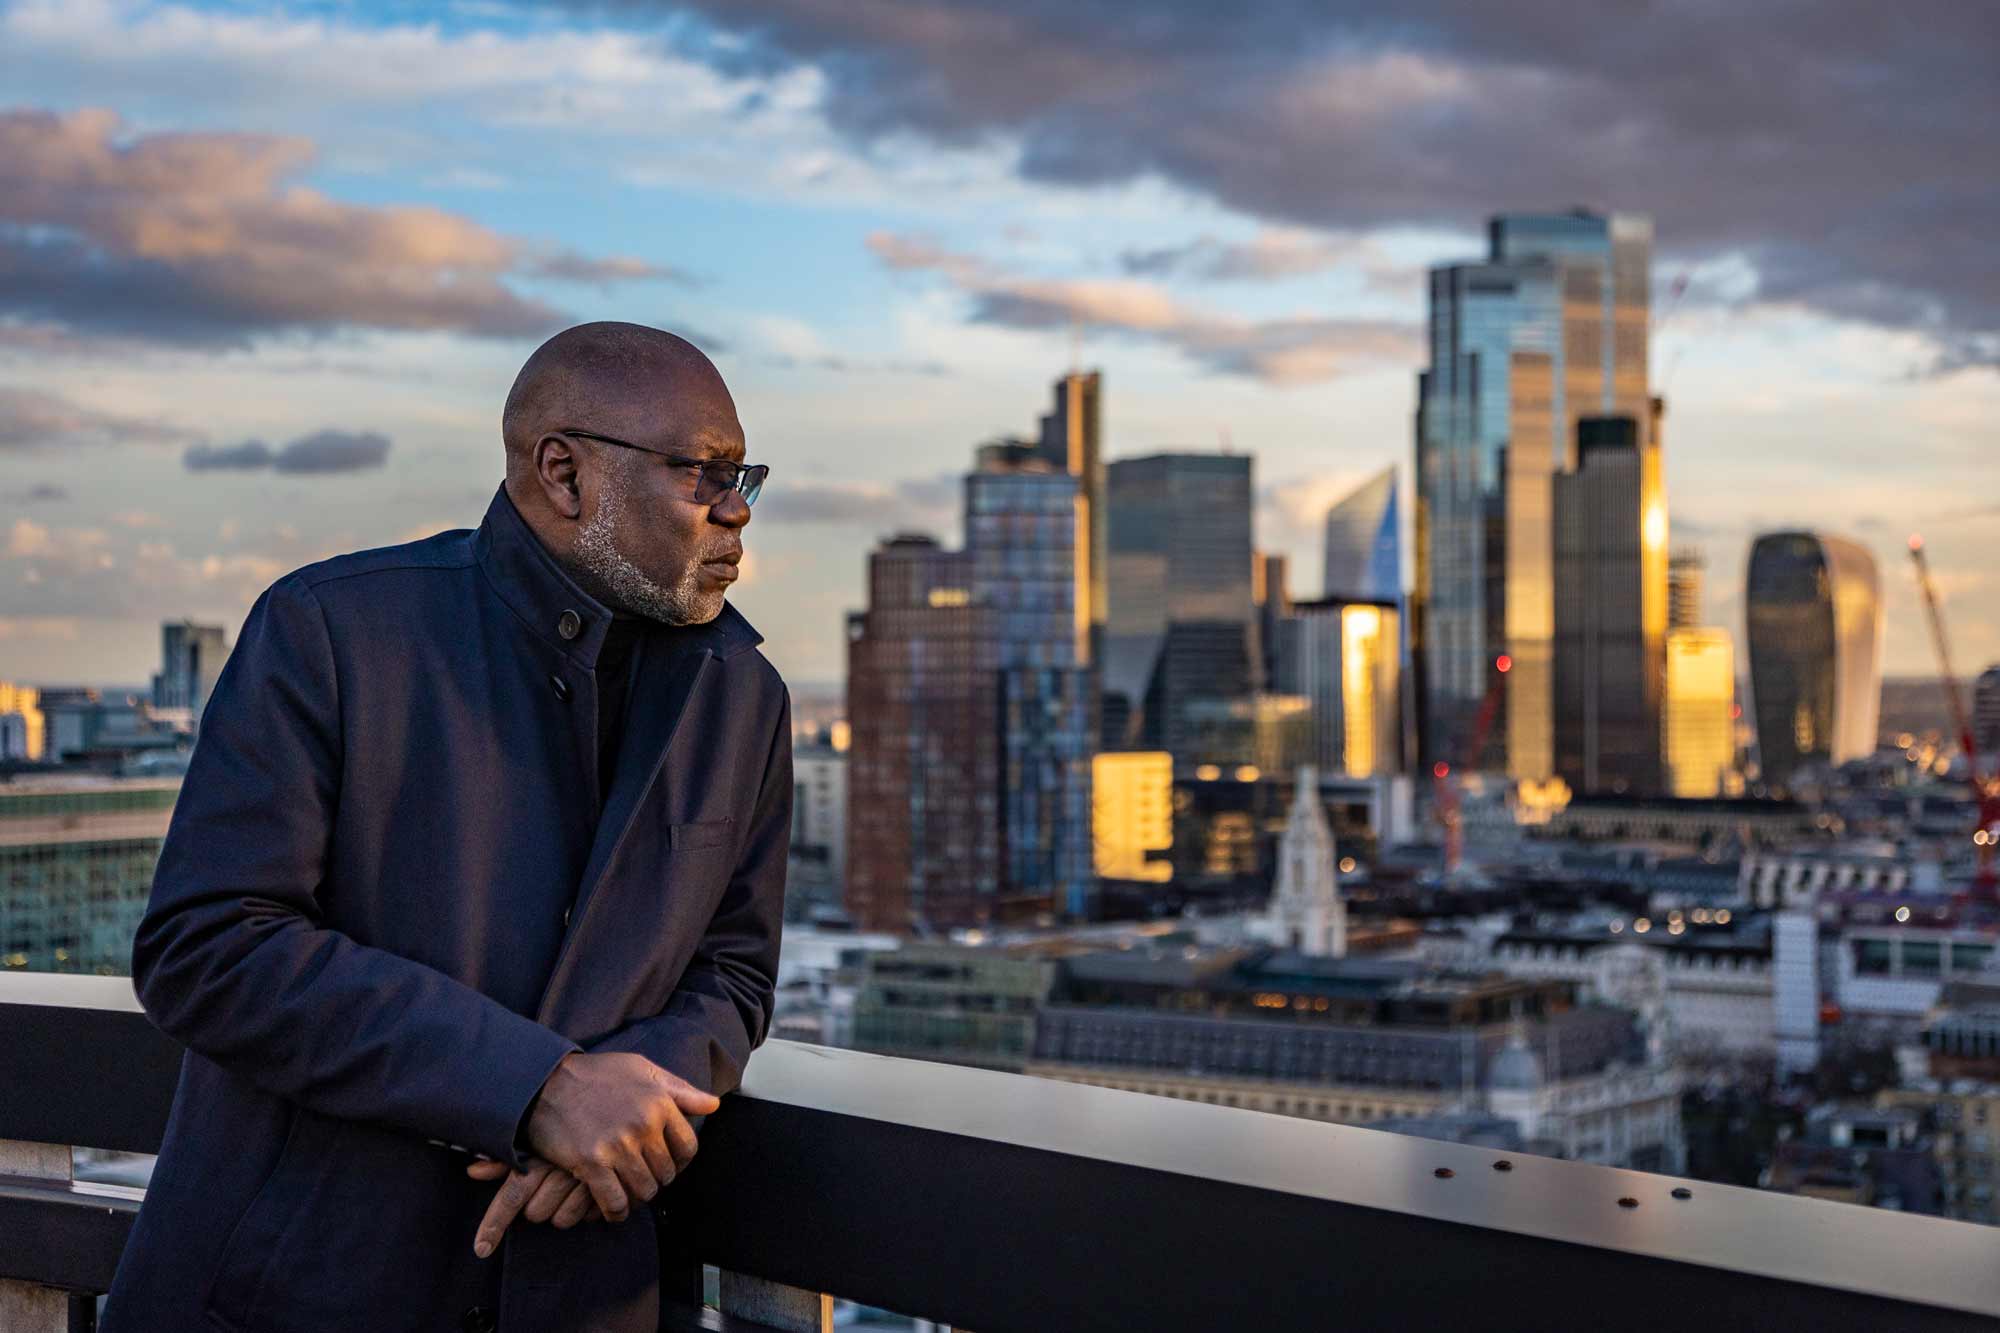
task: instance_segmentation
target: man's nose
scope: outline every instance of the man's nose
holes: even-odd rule
[[[751,507],[744,499],[740,491],[729,490],[710,506],[709,517],[711,521],[728,527],[739,528],[746,526],[751,517]]]

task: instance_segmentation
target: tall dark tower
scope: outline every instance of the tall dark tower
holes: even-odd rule
[[[1639,423],[1631,417],[1584,417],[1578,423],[1577,469],[1555,478],[1555,644],[1553,684],[1556,771],[1574,791],[1654,794],[1662,788],[1662,709],[1665,681],[1664,501],[1649,495],[1648,477],[1659,475],[1647,456],[1657,448],[1642,444]]]
[[[1119,461],[1109,466],[1109,611],[1103,672],[1103,748],[1113,750],[1167,750],[1180,762],[1193,753],[1196,726],[1190,705],[1197,701],[1246,700],[1257,688],[1252,562],[1252,460],[1242,455],[1164,454]]]

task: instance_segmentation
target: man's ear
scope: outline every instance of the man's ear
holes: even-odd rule
[[[537,441],[534,456],[536,476],[551,509],[567,519],[575,520],[581,517],[581,499],[577,463],[572,445],[564,436],[549,434]]]

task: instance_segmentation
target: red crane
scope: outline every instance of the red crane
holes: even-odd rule
[[[1949,643],[1941,607],[1920,536],[1913,535],[1908,543],[1928,615],[1929,625],[1941,672],[1941,683],[1966,763],[1977,806],[1977,826],[1974,834],[1977,864],[1971,897],[2000,907],[2000,876],[1995,873],[1995,852],[2000,843],[2000,775],[1983,773],[1970,720],[1950,658]]]
[[[1435,812],[1444,829],[1444,872],[1448,877],[1460,868],[1463,850],[1463,838],[1460,793],[1450,761],[1440,760],[1433,767]],[[1467,745],[1462,753],[1460,768],[1468,768],[1477,763],[1483,755],[1496,713],[1506,675],[1511,669],[1512,659],[1503,653],[1494,662],[1495,674],[1485,694]]]

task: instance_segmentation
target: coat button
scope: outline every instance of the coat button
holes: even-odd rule
[[[566,609],[560,615],[557,628],[560,635],[564,640],[574,640],[581,631],[582,623],[580,616],[573,610]]]
[[[571,698],[572,690],[571,686],[559,676],[552,675],[549,680],[558,698],[566,703]]]
[[[460,1318],[459,1326],[463,1333],[497,1333],[497,1315],[491,1307],[476,1306],[466,1310]]]

